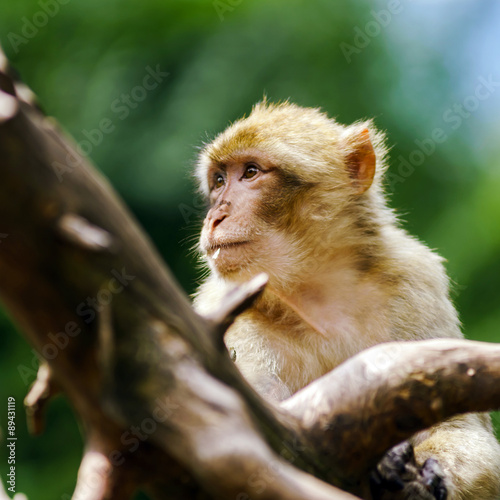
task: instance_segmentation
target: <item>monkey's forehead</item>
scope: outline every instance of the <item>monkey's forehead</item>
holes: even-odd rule
[[[301,107],[290,103],[272,104],[263,102],[256,105],[249,116],[236,121],[215,138],[213,142],[205,146],[200,155],[196,170],[196,175],[202,192],[208,193],[208,179],[213,169],[247,153],[249,156],[247,161],[252,161],[250,155],[258,155],[254,160],[262,159],[273,162],[275,166],[291,172],[308,182],[325,182],[325,177],[335,180],[340,165],[351,147],[350,132],[359,133],[360,124],[349,126],[343,126],[317,109]]]
[[[214,145],[222,146],[227,141],[246,146],[254,146],[258,143],[266,142],[268,147],[275,142],[286,142],[288,146],[305,146],[308,140],[317,140],[325,144],[325,140],[336,140],[344,128],[333,119],[328,118],[326,114],[315,108],[303,108],[293,104],[287,103],[278,104],[258,103],[247,118],[243,118],[235,122],[216,138]]]
[[[255,105],[250,115],[235,122],[219,135],[215,139],[206,149],[206,153],[214,158],[231,154],[234,149],[266,147],[266,151],[271,151],[274,146],[285,145],[290,149],[299,147],[304,149],[312,142],[324,144],[330,141],[336,142],[344,127],[340,125],[318,109],[312,108],[304,108],[287,102],[279,104],[272,104],[265,101]]]

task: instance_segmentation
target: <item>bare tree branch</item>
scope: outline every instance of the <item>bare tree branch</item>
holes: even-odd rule
[[[107,182],[82,158],[53,122],[38,111],[25,87],[15,85],[0,53],[0,230],[7,235],[0,248],[0,297],[32,344],[47,362],[26,401],[36,430],[41,429],[41,409],[57,386],[68,397],[82,421],[87,439],[75,496],[86,500],[130,498],[138,487],[158,499],[355,499],[349,492],[366,498],[366,474],[388,448],[414,433],[456,413],[500,408],[500,347],[485,344],[451,340],[381,345],[358,355],[277,407],[268,406],[247,384],[233,365],[222,343],[223,331],[260,292],[267,281],[262,276],[234,290],[221,310],[208,320],[197,315],[147,238]]]
[[[298,427],[306,438],[329,464],[333,474],[347,480],[362,477],[388,449],[414,434],[454,415],[471,411],[491,411],[500,407],[500,346],[481,342],[447,339],[437,339],[428,341],[382,344],[362,352],[297,393],[281,405],[282,409],[298,419]]]
[[[237,298],[218,324],[198,317],[151,245],[106,181],[83,159],[50,119],[45,118],[16,88],[5,67],[0,79],[0,154],[1,160],[0,215],[8,236],[0,254],[1,299],[39,353],[49,362],[52,381],[59,386],[71,401],[87,432],[87,450],[80,470],[77,492],[87,498],[124,498],[114,478],[132,462],[139,471],[132,486],[154,491],[158,498],[172,498],[168,490],[158,493],[168,477],[180,497],[199,488],[220,498],[246,492],[256,498],[289,498],[349,498],[349,495],[293,469],[273,451],[273,444],[292,440],[292,434],[275,419],[270,408],[255,403],[259,401],[240,376],[225,352],[220,351],[220,330],[230,317],[264,285],[236,292]],[[270,464],[278,464],[276,475],[265,487],[249,482],[249,476],[266,471]],[[47,388],[37,383],[28,399],[31,409],[41,402]],[[89,477],[100,477],[93,490],[85,490]],[[313,471],[304,458],[298,455],[296,465]],[[145,446],[156,459],[154,465],[146,461]],[[228,387],[228,381],[246,395],[250,403],[237,391]],[[186,482],[184,486],[177,481],[181,470]],[[126,447],[132,435],[139,444]],[[234,465],[242,465],[239,474]]]

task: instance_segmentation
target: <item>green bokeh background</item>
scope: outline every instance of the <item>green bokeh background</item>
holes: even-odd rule
[[[197,278],[196,257],[190,252],[201,216],[201,204],[194,194],[190,173],[197,147],[249,109],[265,94],[272,100],[290,99],[303,106],[320,106],[344,124],[370,116],[387,134],[391,148],[391,199],[409,230],[446,257],[454,285],[454,297],[468,338],[499,341],[500,303],[500,119],[500,4],[494,0],[414,1],[404,0],[364,1],[226,0],[106,0],[2,0],[0,7],[0,40],[12,63],[39,98],[43,108],[72,134],[121,194],[146,229],[187,292],[193,292]],[[49,405],[45,435],[34,438],[27,434],[21,402],[34,375],[32,368],[33,352],[4,314],[0,311],[0,427],[6,428],[6,396],[15,396],[18,407],[17,489],[33,500],[68,499],[73,489],[82,447],[76,420],[63,397]],[[157,87],[145,93],[138,90],[149,67],[169,73]],[[106,117],[113,126],[98,142],[95,130]],[[132,96],[126,112],[116,113],[122,94]],[[5,483],[6,447],[1,444],[0,471]],[[444,130],[445,141],[430,143],[437,128]],[[482,101],[473,96],[483,80],[491,82],[480,89]],[[83,143],[90,134],[96,144]]]

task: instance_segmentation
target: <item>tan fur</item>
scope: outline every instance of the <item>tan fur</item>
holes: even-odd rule
[[[273,105],[264,102],[255,106],[249,117],[236,122],[203,149],[196,172],[202,192],[212,200],[212,207],[205,221],[200,247],[212,272],[196,294],[195,304],[199,312],[209,314],[233,285],[263,271],[270,275],[269,287],[254,307],[239,317],[226,336],[226,345],[235,351],[237,366],[259,392],[270,398],[283,399],[334,368],[343,361],[361,350],[381,342],[446,337],[461,337],[458,317],[449,297],[449,283],[440,257],[400,228],[392,211],[387,206],[383,191],[386,151],[383,135],[375,129],[370,121],[347,126],[340,125],[316,109],[305,109],[289,103]],[[442,424],[415,438],[417,457],[421,463],[430,456],[437,458],[446,472],[450,499],[496,499],[500,494],[500,447],[493,436],[487,416],[467,415]],[[214,194],[208,186],[217,169],[243,168],[247,160],[270,169],[250,183],[235,177]],[[287,208],[278,213],[275,224],[267,220],[266,208],[280,205]],[[296,181],[295,194],[288,196],[285,182],[279,174]],[[233,240],[252,240],[234,249],[227,246]],[[376,173],[370,172],[370,155],[376,156]],[[215,260],[215,248],[222,249],[220,260]]]

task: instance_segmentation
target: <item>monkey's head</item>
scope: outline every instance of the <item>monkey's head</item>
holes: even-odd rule
[[[203,149],[199,158],[196,173],[202,193],[208,198],[210,207],[203,224],[200,241],[200,248],[213,272],[233,280],[247,279],[259,272],[267,272],[272,278],[305,268],[312,257],[319,261],[323,252],[330,253],[345,233],[343,226],[350,224],[371,206],[384,204],[379,181],[384,170],[383,160],[385,152],[382,135],[373,128],[370,121],[345,127],[317,109],[303,108],[290,103],[270,104],[264,101],[256,105],[249,116],[234,123]]]

